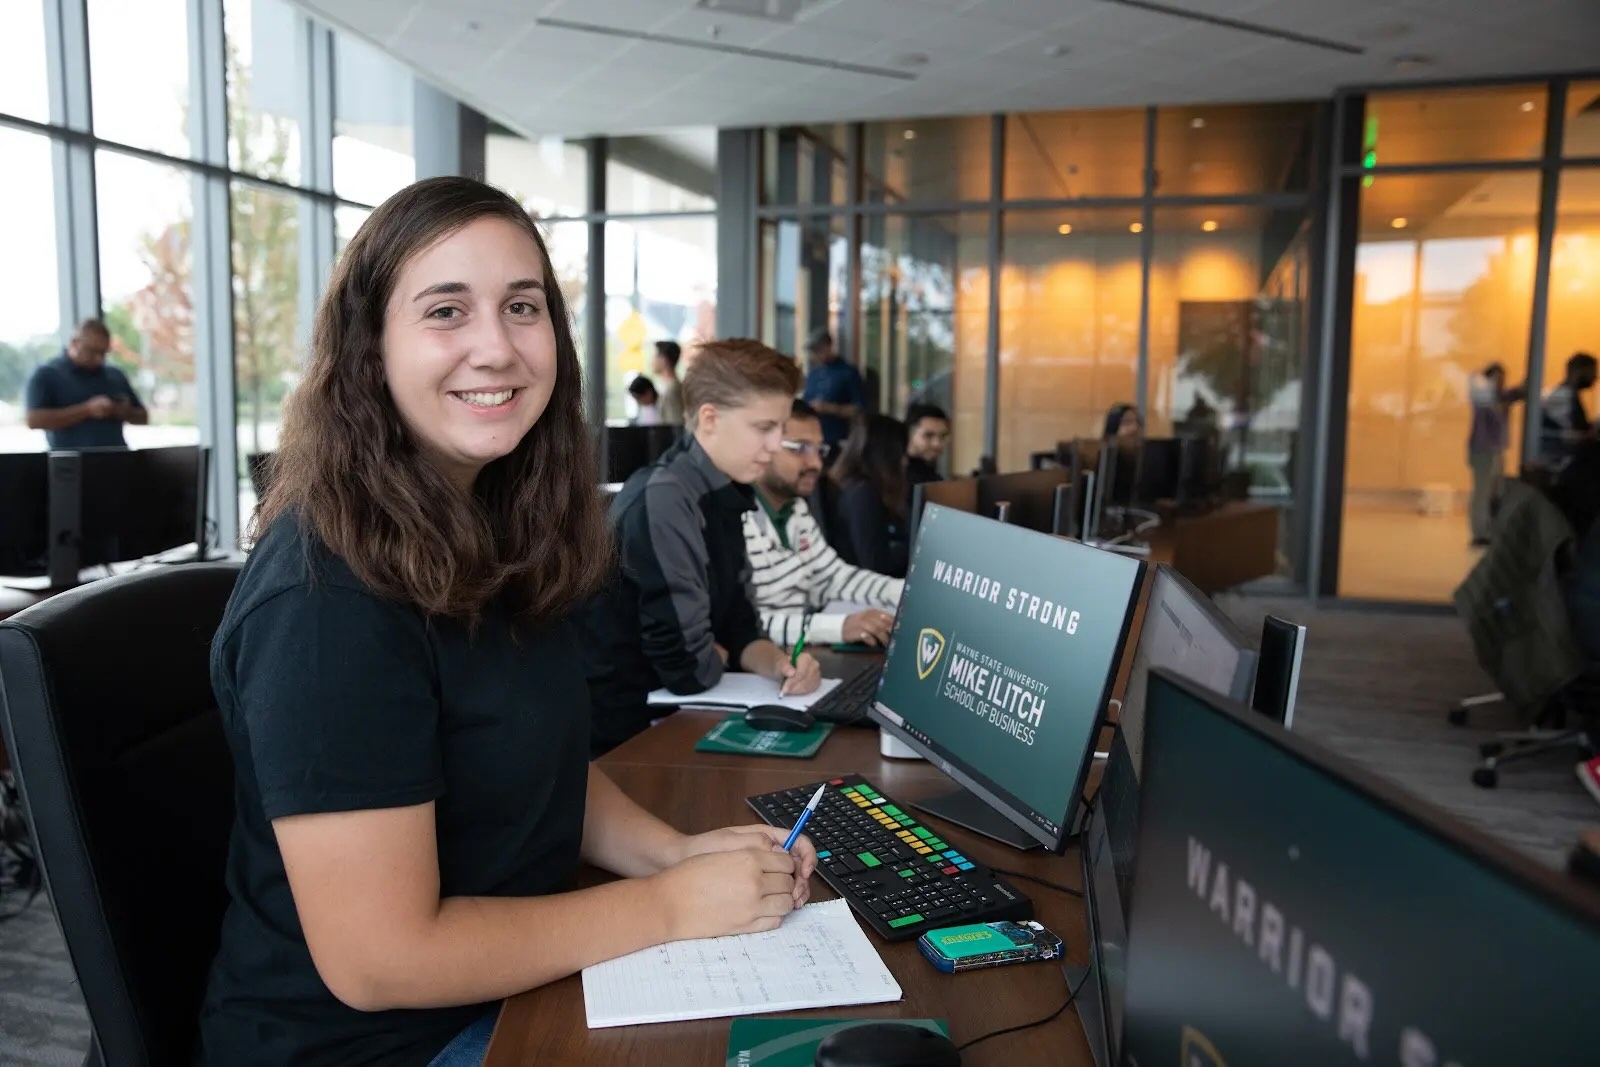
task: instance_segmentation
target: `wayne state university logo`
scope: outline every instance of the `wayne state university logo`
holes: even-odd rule
[[[1192,1027],[1185,1026],[1182,1032],[1181,1055],[1181,1067],[1227,1067],[1226,1061],[1204,1034]]]
[[[946,639],[941,633],[930,627],[920,629],[918,638],[916,663],[919,680],[925,680],[933,671],[941,658],[946,646]]]

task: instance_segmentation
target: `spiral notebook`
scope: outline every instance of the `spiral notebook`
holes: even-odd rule
[[[902,990],[842,899],[809,904],[789,914],[776,931],[671,942],[585,968],[582,973],[587,1024],[590,1029],[894,1001],[902,998]]]

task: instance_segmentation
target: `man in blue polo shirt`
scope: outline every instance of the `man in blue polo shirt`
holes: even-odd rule
[[[26,422],[30,428],[45,430],[50,449],[72,450],[81,448],[126,446],[123,423],[147,424],[149,415],[123,371],[105,364],[110,344],[109,331],[100,319],[85,319],[60,355],[37,366],[27,381],[25,392]]]
[[[864,383],[858,370],[840,357],[835,349],[831,335],[825,327],[812,331],[807,344],[811,365],[806,377],[803,398],[819,415],[825,443],[833,449],[848,436],[852,421],[863,409],[865,398]]]

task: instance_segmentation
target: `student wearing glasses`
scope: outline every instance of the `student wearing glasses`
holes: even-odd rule
[[[678,694],[697,694],[717,684],[727,669],[760,674],[777,681],[783,693],[809,694],[821,683],[817,660],[803,652],[796,665],[762,630],[750,593],[751,572],[742,530],[744,513],[756,507],[752,486],[780,453],[784,424],[801,377],[793,360],[753,340],[722,340],[699,345],[681,382],[689,433],[657,461],[630,476],[611,505],[610,520],[620,549],[620,567],[584,612],[584,650],[594,711],[591,750],[596,757],[647,728],[663,709],[648,706],[648,692],[661,687]]]
[[[828,543],[805,499],[816,489],[828,455],[817,412],[803,400],[794,400],[784,428],[780,451],[756,483],[757,510],[744,514],[744,539],[753,572],[755,602],[763,631],[780,645],[791,645],[805,632],[808,641],[827,644],[846,642],[881,647],[886,646],[904,581],[845,563]],[[863,605],[854,612],[821,612],[831,600]]]

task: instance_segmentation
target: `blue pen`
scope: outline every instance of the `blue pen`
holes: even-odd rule
[[[815,811],[822,797],[825,787],[826,783],[820,785],[811,799],[801,813],[783,845],[783,851],[789,851],[801,833],[808,820]]]

